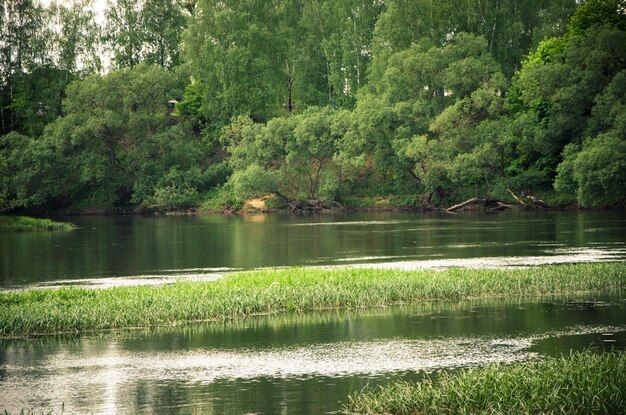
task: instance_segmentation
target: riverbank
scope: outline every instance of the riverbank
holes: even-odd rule
[[[397,382],[372,391],[366,391],[350,396],[348,403],[343,409],[344,414],[459,414],[463,413],[470,414],[486,413],[491,414],[535,414],[539,413],[554,414],[623,414],[626,407],[626,354],[622,352],[595,354],[589,351],[558,358],[508,365],[496,364],[449,374],[444,372],[436,380],[419,383]]]
[[[494,212],[513,209],[524,210],[554,210],[575,209],[579,208],[574,201],[561,198],[552,193],[546,193],[542,196],[546,201],[532,195],[521,194],[516,196],[512,191],[509,196],[500,200],[474,197],[470,199],[449,204],[433,204],[427,195],[408,194],[402,195],[370,196],[345,196],[336,201],[308,200],[293,201],[289,200],[283,196],[272,193],[249,199],[239,203],[225,202],[228,198],[220,197],[210,199],[192,211],[211,213],[270,213],[274,212],[311,213],[346,211],[445,211],[450,213],[466,211],[473,211]]]
[[[0,337],[8,337],[107,330],[137,327],[167,326],[184,322],[231,319],[255,315],[288,312],[304,312],[318,309],[371,307],[436,300],[456,300],[485,297],[518,296],[530,296],[625,290],[626,286],[626,262],[542,266],[511,270],[483,270],[456,268],[439,271],[432,270],[406,271],[375,269],[344,269],[292,268],[277,270],[263,270],[233,274],[215,282],[181,282],[160,286],[121,287],[105,289],[62,288],[58,289],[40,289],[0,293]]]
[[[74,225],[70,223],[60,222],[53,221],[49,219],[42,219],[23,216],[0,216],[0,232],[16,232],[39,231],[68,231],[74,229]]]

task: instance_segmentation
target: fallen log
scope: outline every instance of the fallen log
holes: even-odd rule
[[[445,209],[446,212],[454,212],[470,205],[483,204],[485,203],[485,200],[481,198],[474,197],[458,204]]]
[[[510,188],[507,188],[508,191],[515,200],[521,205],[525,207],[527,206],[527,203],[516,195],[514,194]]]
[[[495,206],[488,209],[488,212],[492,212],[499,211],[507,209],[515,208],[517,206],[515,206],[508,204],[503,203],[499,201],[495,201]]]

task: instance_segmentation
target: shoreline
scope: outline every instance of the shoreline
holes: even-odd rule
[[[583,208],[573,201],[556,199],[553,194],[547,196],[548,203],[531,195],[521,195],[515,199],[494,199],[474,197],[469,200],[450,202],[454,204],[444,206],[431,204],[423,201],[421,195],[354,196],[350,196],[341,201],[324,202],[317,199],[305,201],[282,199],[278,202],[279,196],[275,194],[267,194],[263,196],[248,199],[234,206],[211,203],[212,199],[208,199],[201,203],[182,209],[171,207],[146,207],[139,206],[114,209],[101,208],[96,206],[76,211],[73,207],[49,210],[41,209],[20,211],[26,214],[36,216],[76,216],[121,215],[173,216],[218,214],[223,215],[290,213],[298,215],[333,213],[368,212],[443,212],[452,214],[470,212],[497,213],[503,211],[528,211],[532,212],[626,210],[626,205],[617,205],[588,208]]]
[[[26,212],[23,216],[37,217],[39,216],[62,217],[115,216],[189,216],[220,215],[227,216],[253,214],[290,214],[296,216],[303,216],[321,214],[354,213],[406,212],[419,213],[444,213],[452,215],[470,213],[491,213],[495,214],[508,211],[529,212],[563,212],[572,211],[589,212],[612,211],[625,211],[626,207],[607,207],[583,208],[577,205],[568,204],[549,208],[526,208],[522,206],[515,206],[509,209],[490,210],[486,209],[468,209],[451,212],[444,207],[417,207],[413,206],[391,207],[338,207],[309,212],[291,212],[288,208],[280,209],[235,209],[227,208],[215,210],[198,207],[182,210],[166,210],[162,211],[156,210],[91,210],[82,212],[48,211],[44,214],[40,212]],[[1,216],[15,216],[13,215],[0,215]]]

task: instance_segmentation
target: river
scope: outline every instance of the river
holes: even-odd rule
[[[373,265],[383,267],[414,268],[454,266],[496,267],[550,263],[611,260],[626,258],[626,217],[623,212],[504,212],[496,214],[466,214],[383,212],[379,213],[345,213],[302,216],[279,214],[187,216],[171,217],[115,216],[69,217],[80,229],[69,232],[31,233],[0,233],[0,288],[17,288],[25,286],[59,284],[112,285],[158,283],[178,279],[211,279],[233,270],[269,267],[322,265],[326,266]]]
[[[590,348],[599,351],[626,348],[626,295],[615,294],[560,297],[492,299],[430,303],[359,310],[340,310],[259,317],[219,323],[196,323],[163,328],[130,330],[92,334],[0,340],[0,412],[89,413],[315,414],[336,413],[351,392],[397,380],[417,380],[451,370],[497,362],[518,362]],[[624,259],[626,255],[626,219],[621,212],[580,212],[512,213],[492,215],[478,214],[355,213],[308,216],[268,215],[169,217],[71,217],[80,229],[67,233],[0,234],[2,289],[77,284],[100,287],[190,279],[215,279],[232,270],[299,265],[391,267],[407,269],[458,266],[495,267]]]

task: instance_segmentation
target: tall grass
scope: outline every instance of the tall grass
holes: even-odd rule
[[[533,296],[551,294],[570,294],[593,291],[612,291],[626,289],[626,262],[548,266],[514,270],[483,270],[461,269],[409,271],[362,269],[334,269],[296,268],[237,273],[215,282],[181,282],[160,286],[121,287],[106,289],[67,288],[8,292],[0,292],[0,336],[4,337],[167,325],[188,321],[228,319],[260,314],[333,308],[356,308],[444,299],[458,300],[485,297],[512,296]]]
[[[544,361],[520,363],[509,365],[496,364],[449,374],[445,373],[433,382],[428,381],[420,383],[399,382],[350,396],[342,412],[348,414],[554,414],[624,414],[626,410],[626,354],[622,352],[595,354],[588,351],[559,358],[551,358]]]
[[[50,231],[57,230],[66,231],[74,229],[73,224],[61,222],[56,222],[49,219],[41,219],[23,216],[0,216],[0,231],[5,232],[41,231]]]

